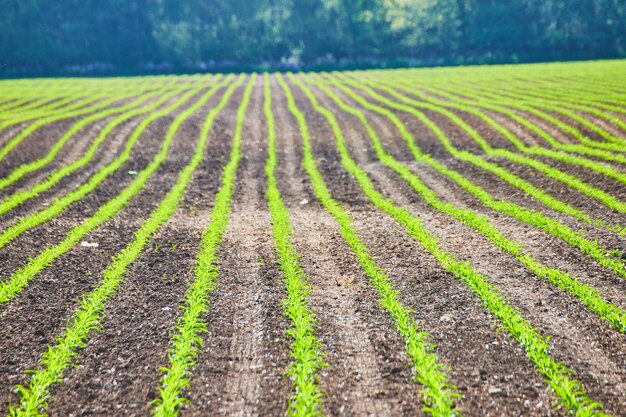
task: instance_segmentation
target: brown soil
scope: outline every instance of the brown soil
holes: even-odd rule
[[[298,253],[303,254],[301,261],[304,269],[311,281],[312,287],[311,307],[315,312],[318,323],[318,332],[329,367],[322,372],[321,381],[322,389],[325,394],[325,409],[329,415],[421,415],[416,386],[411,380],[411,373],[403,349],[403,340],[393,331],[393,323],[376,301],[378,297],[353,256],[344,256],[351,251],[342,240],[336,222],[316,201],[308,179],[299,164],[301,157],[299,132],[294,120],[288,115],[285,100],[277,100],[277,124],[284,127],[280,136],[281,162],[278,176],[285,201],[290,210],[294,231],[294,244]]]
[[[624,239],[602,228],[597,228],[551,209],[495,175],[483,170],[468,162],[453,159],[430,130],[414,117],[403,112],[396,111],[396,115],[401,119],[413,134],[422,150],[436,157],[443,164],[459,172],[475,183],[483,187],[497,199],[505,199],[528,208],[541,211],[569,225],[576,230],[585,229],[589,239],[597,239],[603,244],[612,249],[620,249],[626,246]],[[511,162],[507,160],[486,155],[479,149],[474,141],[456,125],[444,117],[429,115],[453,141],[458,148],[470,151],[505,169],[536,186],[545,190],[553,196],[590,214],[593,218],[601,220],[610,225],[623,225],[626,214],[615,212],[605,206],[599,201],[590,197],[527,166]],[[626,187],[617,181],[604,177],[584,168],[544,158],[537,158],[551,165],[572,174],[584,181],[601,189],[618,198],[624,196]],[[488,129],[483,129],[482,133],[490,133],[484,138],[492,143],[498,143],[503,140],[499,135]],[[412,156],[405,147],[393,155],[402,161],[412,161]],[[402,140],[395,131],[391,134],[399,141]],[[368,117],[379,117],[374,113],[368,112]],[[475,119],[472,125],[481,123]],[[622,166],[617,170],[623,170]]]
[[[0,221],[0,227],[5,228],[17,219],[33,213],[50,204],[58,198],[77,188],[88,181],[90,177],[117,158],[126,146],[127,139],[145,116],[139,116],[126,121],[115,128],[100,146],[92,160],[85,166],[64,178],[47,191],[34,198],[30,199],[4,215]],[[54,160],[42,168],[29,174],[2,190],[3,196],[8,199],[15,192],[28,190],[40,182],[44,181],[51,174],[73,160],[81,157],[97,136],[100,128],[106,125],[107,121],[101,121],[83,129],[62,149]],[[167,106],[178,98],[174,97],[163,104],[161,108]],[[143,134],[148,135],[154,128],[155,122]],[[135,145],[134,150],[142,146],[141,138]],[[130,169],[126,168],[125,179],[131,179],[127,174]],[[125,166],[121,166],[120,171],[124,172]]]
[[[84,242],[98,242],[98,248],[83,247],[78,245],[39,274],[17,299],[0,308],[0,322],[4,328],[15,330],[1,335],[3,351],[11,352],[11,361],[0,361],[1,373],[10,376],[1,380],[0,396],[4,405],[11,386],[19,381],[24,382],[24,377],[19,371],[33,368],[46,345],[55,340],[83,294],[99,281],[101,271],[105,268],[112,256],[124,247],[132,235],[129,231],[137,229],[142,221],[156,205],[160,199],[162,190],[170,188],[176,179],[176,173],[186,162],[191,143],[179,138],[196,137],[197,119],[184,125],[172,147],[171,155],[179,154],[178,158],[169,158],[147,184],[146,188],[116,217],[85,237]],[[151,161],[171,121],[169,117],[159,121],[143,135],[131,162],[108,179],[93,193],[71,206],[61,215],[52,221],[26,232],[0,250],[2,279],[8,279],[13,271],[25,264],[28,258],[35,256],[44,246],[58,243],[67,231],[94,212],[105,202],[119,193],[133,178],[127,171],[139,170]]]
[[[220,273],[206,318],[208,329],[185,395],[193,402],[180,415],[285,416],[293,384],[285,374],[291,361],[288,319],[283,314],[284,282],[276,263],[265,194],[266,123],[263,113],[263,87],[260,79],[254,90],[243,128],[242,153],[229,224],[220,249]],[[331,129],[296,86],[291,85],[299,107],[305,112],[318,165],[332,194],[354,219],[353,225],[379,266],[385,271],[421,328],[430,334],[435,351],[462,396],[456,403],[465,416],[565,416],[568,411],[550,406],[556,400],[520,345],[503,330],[470,289],[449,273],[392,218],[374,207],[342,166]],[[161,365],[166,367],[169,343],[186,291],[194,276],[195,259],[221,182],[222,166],[228,161],[237,111],[244,89],[239,89],[214,123],[204,157],[176,214],[160,229],[138,260],[131,265],[117,294],[108,300],[101,330],[93,335],[62,382],[52,387],[49,416],[150,416],[150,402],[157,397]],[[328,365],[319,372],[324,414],[335,416],[426,416],[404,344],[389,315],[378,302],[379,296],[341,236],[337,223],[318,202],[302,165],[301,135],[278,84],[272,79],[279,157],[278,182],[294,228],[293,243],[312,285],[309,305],[317,319],[317,331]],[[604,404],[609,414],[626,416],[626,339],[574,298],[529,272],[513,257],[497,249],[487,238],[427,205],[401,178],[379,163],[359,119],[342,112],[320,91],[313,88],[321,103],[336,114],[353,158],[366,170],[381,193],[420,218],[444,248],[483,273],[542,335],[551,336],[552,356],[575,370],[592,398]],[[100,282],[102,271],[171,188],[191,156],[205,115],[219,101],[221,91],[180,128],[165,162],[142,190],[118,215],[85,238],[99,247],[76,246],[39,274],[18,297],[0,308],[0,414],[19,399],[13,388],[28,381],[24,371],[35,368],[42,353],[59,336],[84,294]],[[626,308],[626,281],[558,239],[487,208],[453,182],[429,167],[414,161],[395,127],[385,117],[363,110],[389,152],[422,179],[443,201],[482,213],[505,234],[520,243],[542,263],[568,271],[622,308]],[[45,247],[59,242],[65,233],[122,190],[134,178],[128,172],[146,167],[157,151],[175,114],[157,121],[144,133],[129,162],[87,197],[50,222],[30,230],[0,250],[0,279],[5,280]],[[580,230],[583,223],[551,210],[495,176],[452,158],[428,129],[411,116],[396,111],[423,150],[486,189],[491,194],[543,212]],[[426,112],[451,138],[455,146],[483,156],[571,204],[607,222],[626,223],[626,215],[612,212],[600,203],[526,167],[487,156],[467,134],[436,113]],[[21,217],[36,212],[84,182],[119,154],[139,117],[118,126],[90,164],[67,177],[49,191],[0,217],[0,231]],[[29,187],[81,155],[107,121],[85,127],[50,165],[0,192],[0,200]],[[0,176],[43,155],[73,121],[58,122],[27,139],[0,167]],[[592,171],[546,158],[539,159],[626,201],[626,186]],[[496,147],[514,148],[495,131],[468,113],[456,112]],[[626,249],[626,238],[588,226],[584,233],[611,248]],[[494,116],[529,144],[545,145],[542,139],[505,117]],[[0,133],[0,144],[17,132],[9,129]],[[564,134],[557,134],[562,143],[576,142]]]
[[[0,132],[0,146],[3,146],[19,133],[21,130],[25,128],[25,124],[24,123],[20,123],[20,124],[4,129]]]
[[[31,135],[24,139],[14,147],[12,151],[3,159],[0,174],[3,177],[9,174],[12,170],[21,165],[40,158],[46,154],[51,146],[59,139],[61,135],[71,127],[78,119],[64,119],[36,129]],[[12,135],[17,136],[22,130],[27,128],[33,122],[26,122],[21,130]],[[6,142],[9,142],[14,138],[12,137]]]
[[[452,378],[463,397],[459,404],[463,410],[480,409],[483,415],[551,415],[550,401],[541,382],[541,377],[536,374],[515,341],[502,334],[496,334],[497,327],[486,313],[475,296],[457,280],[441,268],[434,258],[404,232],[390,217],[383,215],[370,204],[354,204],[351,197],[342,200],[356,220],[355,224],[376,257],[396,283],[408,305],[416,311],[416,318],[432,336],[437,347],[436,352],[452,370]],[[343,128],[354,156],[372,173],[381,173],[381,166],[369,159],[364,151],[366,134],[358,121],[344,116]],[[333,163],[325,163],[326,178],[336,178],[339,174],[340,167],[335,154]],[[353,183],[348,187],[344,184],[339,188],[333,180],[330,184],[334,195],[341,196],[347,188],[351,188],[357,193],[358,184]],[[331,141],[318,143],[321,152],[326,148],[326,155],[333,154]],[[437,216],[432,211],[422,205],[420,215]],[[471,323],[457,320],[458,315],[471,318]],[[375,180],[379,179],[378,175],[372,175]],[[338,115],[343,115],[338,111],[332,110]]]
[[[229,150],[229,135],[225,127],[232,124],[230,114],[234,114],[236,103],[231,104],[223,116],[215,122],[206,152],[207,159],[198,170],[190,189],[207,193],[205,199],[184,204],[156,235],[149,249],[134,263],[118,296],[110,302],[103,325],[103,331],[94,335],[83,355],[78,367],[67,374],[67,383],[59,386],[55,396],[60,399],[50,407],[53,415],[68,415],[72,412],[87,415],[135,415],[149,412],[149,403],[156,397],[158,384],[149,382],[159,380],[158,368],[167,364],[167,352],[170,333],[169,329],[175,326],[184,293],[192,278],[196,252],[204,229],[209,221],[208,208],[216,191],[215,182],[207,182],[206,178],[219,176],[221,166],[227,158]],[[210,109],[210,105],[205,107],[194,116],[194,120],[184,124],[177,138],[182,146],[177,146],[170,158],[182,167],[186,164],[195,147],[203,117]],[[173,184],[162,184],[162,189],[169,189]],[[220,94],[209,102],[214,106]],[[122,392],[124,398],[132,398],[131,402],[121,399]],[[236,101],[239,97],[235,95],[232,100]],[[190,205],[196,208],[190,211]]]
[[[282,314],[281,301],[284,297],[282,280],[276,269],[272,245],[270,219],[265,203],[263,166],[266,155],[265,127],[262,110],[263,96],[262,86],[259,82],[255,87],[243,131],[242,146],[243,156],[238,173],[230,222],[222,244],[218,287],[211,298],[211,310],[207,318],[209,332],[204,338],[205,347],[191,381],[189,397],[193,404],[184,415],[284,415],[290,390],[288,379],[284,377],[289,361],[289,347],[284,335],[288,325]]]

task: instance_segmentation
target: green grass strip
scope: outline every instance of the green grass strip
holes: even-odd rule
[[[412,107],[426,109],[442,115],[458,126],[472,138],[482,149],[486,154],[503,158],[515,163],[528,166],[557,181],[561,182],[582,193],[600,202],[610,209],[626,214],[626,204],[608,193],[584,182],[578,178],[553,167],[536,159],[528,157],[503,149],[495,149],[474,129],[456,114],[436,105],[412,99],[384,85],[378,85],[377,87],[403,102],[408,104]],[[359,86],[364,84],[359,81],[348,79],[348,84]],[[524,181],[526,189],[536,188],[528,182]],[[473,161],[479,158],[476,154],[466,160]],[[454,147],[449,141],[447,147],[450,151]],[[505,170],[500,167],[499,172],[503,174]],[[461,154],[468,155],[469,151]],[[498,166],[494,163],[489,164],[493,166]],[[456,153],[460,152],[455,147]],[[521,185],[521,181],[516,181]]]
[[[32,373],[28,386],[16,386],[20,397],[19,406],[9,408],[9,416],[31,417],[45,415],[50,397],[50,388],[55,384],[62,381],[65,370],[75,362],[79,355],[78,351],[84,348],[91,334],[101,328],[101,321],[104,315],[107,300],[115,294],[119,286],[124,283],[124,276],[128,268],[139,256],[154,234],[174,214],[195,171],[203,159],[208,133],[203,129],[192,158],[188,165],[179,172],[179,177],[176,183],[159,205],[142,224],[140,229],[134,233],[134,239],[120,252],[116,255],[103,273],[100,284],[84,296],[78,309],[70,320],[65,331],[40,359],[40,367]]]
[[[333,113],[319,104],[316,98],[306,85],[292,77],[293,82],[300,87],[311,102],[315,110],[325,117],[332,129],[336,139],[337,149],[344,167],[356,180],[369,200],[378,208],[391,216],[406,229],[408,233],[436,258],[445,269],[466,284],[479,297],[483,304],[500,322],[509,334],[520,343],[539,372],[545,376],[549,385],[563,404],[578,416],[603,416],[602,405],[588,397],[581,382],[573,378],[574,371],[550,357],[548,340],[539,334],[517,309],[513,308],[497,288],[488,282],[487,278],[475,270],[467,263],[459,261],[453,254],[443,249],[439,244],[437,238],[426,229],[420,219],[415,217],[407,210],[396,205],[377,191],[366,171],[359,167],[350,156],[342,131]]]
[[[134,130],[130,136],[122,153],[112,162],[90,177],[88,181],[76,189],[56,200],[48,207],[23,218],[10,225],[4,232],[0,233],[0,248],[5,246],[19,235],[57,216],[73,203],[80,200],[93,191],[112,174],[121,168],[130,158],[134,148],[147,127],[158,119],[169,115],[199,92],[206,87],[200,86],[183,95],[170,105],[165,108],[151,114],[143,120]],[[0,204],[0,210],[6,210],[16,203],[9,200]]]
[[[342,110],[358,118],[368,133],[373,147],[380,162],[394,171],[404,180],[431,206],[437,210],[464,223],[482,234],[495,244],[500,249],[512,255],[529,270],[539,277],[546,279],[554,285],[576,297],[592,311],[608,322],[620,332],[626,333],[626,311],[604,299],[598,291],[582,283],[565,271],[555,268],[548,267],[526,252],[522,245],[505,235],[485,216],[468,209],[461,208],[449,203],[444,203],[439,197],[436,192],[431,189],[416,175],[408,168],[392,157],[385,149],[376,132],[360,110],[346,103],[324,84],[314,81],[314,84],[330,97]]]
[[[87,234],[116,215],[133,197],[145,187],[147,181],[166,159],[171,144],[176,133],[184,121],[204,105],[209,99],[222,85],[215,85],[198,101],[186,109],[174,119],[166,134],[160,150],[149,165],[143,170],[139,172],[131,183],[115,197],[100,207],[97,212],[67,233],[64,240],[55,246],[48,246],[36,257],[32,259],[23,267],[14,273],[8,280],[0,282],[0,306],[18,295],[23,289],[37,274],[78,243]],[[42,218],[30,217],[31,222],[42,222]],[[61,206],[55,209],[62,210],[66,207]],[[13,225],[3,235],[12,230]]]
[[[136,109],[146,104],[149,100],[166,93],[166,90],[162,89],[138,97],[132,102],[122,106],[109,108],[93,114],[79,120],[72,125],[59,139],[50,149],[46,155],[32,162],[24,164],[16,168],[6,177],[0,179],[0,191],[17,181],[27,174],[42,168],[52,161],[69,140],[73,137],[83,128],[91,123],[98,121],[115,114],[119,113],[136,114]],[[155,108],[150,105],[149,108]]]
[[[184,404],[190,404],[189,400],[183,396],[183,392],[189,385],[189,378],[191,370],[196,363],[198,351],[203,345],[201,334],[207,331],[207,325],[203,317],[208,310],[210,293],[216,288],[219,271],[219,262],[218,251],[228,224],[231,211],[231,202],[235,184],[236,174],[241,157],[241,140],[245,115],[257,77],[254,73],[248,83],[238,110],[230,157],[229,161],[224,168],[222,176],[222,183],[216,197],[212,211],[210,223],[204,233],[203,240],[196,260],[195,277],[185,296],[185,303],[181,306],[182,314],[178,320],[175,333],[171,340],[168,358],[170,367],[160,368],[163,374],[160,379],[159,396],[153,403],[152,414],[158,416],[177,416]],[[207,129],[205,135],[209,134]]]
[[[17,191],[0,202],[0,215],[4,214],[26,201],[35,197],[56,185],[60,180],[88,164],[95,156],[99,148],[117,126],[133,117],[151,112],[178,94],[191,90],[191,86],[183,86],[168,92],[164,91],[152,93],[159,96],[157,100],[147,106],[129,110],[107,123],[98,133],[96,138],[82,156],[68,164],[61,167],[47,176],[44,180],[25,190]],[[13,171],[8,177],[0,180],[0,189],[4,188],[5,181],[8,183],[16,181],[20,177],[41,168],[51,161],[62,145],[60,142],[65,141],[81,128],[77,128],[67,132],[64,136],[45,157],[31,163],[22,166]],[[152,95],[144,99],[150,99]]]
[[[415,372],[415,380],[424,386],[420,392],[425,405],[423,410],[434,416],[461,416],[461,411],[455,408],[454,402],[459,396],[455,387],[448,382],[447,370],[441,364],[433,351],[435,347],[429,340],[429,333],[420,330],[418,325],[412,317],[412,310],[399,302],[399,294],[386,274],[375,262],[353,226],[352,218],[338,202],[333,199],[318,169],[310,141],[308,126],[304,115],[298,107],[288,85],[278,73],[277,79],[287,99],[289,110],[298,123],[302,139],[303,153],[303,165],[312,183],[315,194],[322,205],[335,219],[339,225],[341,234],[354,253],[358,261],[369,279],[371,284],[379,293],[379,303],[391,316],[397,330],[404,338],[406,351]]]
[[[266,197],[272,221],[272,229],[278,265],[283,275],[287,295],[284,301],[286,316],[291,320],[292,328],[286,333],[292,338],[291,353],[293,360],[287,373],[292,378],[294,391],[289,401],[288,415],[302,417],[323,415],[322,404],[323,393],[318,384],[318,371],[325,366],[322,344],[318,339],[315,329],[317,324],[313,312],[309,307],[308,302],[311,288],[308,277],[299,264],[298,255],[292,244],[293,230],[290,223],[289,213],[285,206],[278,186],[275,172],[278,164],[275,121],[272,109],[272,102],[269,75],[265,74],[264,92],[265,96],[264,107],[268,132],[268,155],[265,167],[267,182]]]
[[[573,230],[568,226],[537,211],[533,211],[505,200],[497,200],[483,188],[475,184],[458,172],[446,167],[434,159],[431,155],[424,153],[417,145],[415,139],[401,120],[390,110],[373,104],[340,83],[334,82],[333,84],[352,98],[364,108],[383,115],[396,127],[416,161],[427,164],[443,175],[453,180],[461,187],[491,209],[507,215],[519,221],[536,227],[564,241],[570,245],[577,248],[606,268],[611,270],[621,276],[626,278],[626,269],[621,259],[613,257],[615,251],[603,247],[596,242],[588,240],[580,233]],[[443,132],[439,130],[434,133],[443,135]],[[434,123],[433,128],[438,129]]]

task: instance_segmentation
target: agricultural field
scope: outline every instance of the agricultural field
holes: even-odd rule
[[[322,416],[626,416],[626,60],[582,63],[315,73],[166,76],[98,79],[0,80],[0,414],[12,416]]]

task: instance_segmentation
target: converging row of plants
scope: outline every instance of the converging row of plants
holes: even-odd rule
[[[492,278],[453,250],[419,212],[401,204],[376,179],[368,165],[375,164],[408,188],[413,196],[447,222],[469,228],[514,264],[594,316],[619,337],[626,335],[626,305],[565,266],[543,259],[527,248],[525,238],[502,227],[503,222],[520,225],[574,250],[582,260],[596,265],[611,283],[626,280],[624,245],[626,206],[626,84],[626,62],[612,62],[477,68],[359,71],[338,73],[138,77],[101,80],[21,80],[0,82],[0,235],[0,250],[10,255],[15,241],[62,218],[80,201],[100,194],[103,186],[127,170],[130,177],[119,190],[71,225],[60,241],[45,241],[43,249],[0,280],[0,313],[14,303],[19,304],[25,290],[49,268],[53,268],[93,232],[115,220],[133,202],[142,199],[149,184],[168,166],[168,156],[179,141],[193,141],[193,152],[177,171],[174,186],[158,190],[158,203],[130,234],[129,240],[98,273],[98,283],[82,295],[54,342],[41,351],[36,369],[26,369],[14,403],[1,412],[13,416],[45,416],[57,386],[63,384],[70,368],[80,364],[89,341],[103,327],[103,320],[116,295],[124,291],[128,269],[142,257],[158,232],[175,217],[200,168],[208,164],[211,134],[225,123],[227,109],[237,108],[233,124],[226,127],[229,155],[220,173],[216,195],[205,196],[208,215],[200,245],[195,249],[195,265],[178,306],[175,326],[170,329],[166,363],[160,364],[159,379],[153,382],[154,399],[148,406],[154,416],[176,416],[194,407],[188,393],[211,326],[212,298],[220,285],[223,238],[231,221],[240,165],[253,163],[243,151],[252,107],[262,107],[265,147],[262,209],[269,213],[276,271],[281,276],[282,312],[290,327],[284,336],[289,348],[289,366],[281,371],[290,382],[290,394],[284,401],[288,416],[317,416],[326,415],[324,371],[328,366],[326,341],[319,337],[318,313],[310,300],[315,288],[303,266],[308,254],[297,250],[291,216],[297,205],[288,205],[278,174],[283,155],[279,140],[284,131],[275,119],[278,103],[285,103],[305,176],[319,207],[333,219],[350,256],[378,301],[377,306],[403,344],[405,365],[412,370],[415,400],[431,416],[476,415],[476,410],[464,410],[452,366],[433,341],[433,330],[415,317],[421,306],[401,291],[396,277],[383,267],[356,226],[349,204],[332,194],[331,179],[319,166],[325,158],[314,145],[313,131],[320,121],[331,133],[324,144],[336,154],[338,168],[350,178],[370,210],[390,220],[425,251],[450,280],[461,283],[502,331],[525,353],[529,365],[540,375],[558,407],[575,416],[604,416],[608,413],[577,375],[577,363],[561,363],[550,334],[531,319]],[[158,139],[159,145],[138,171],[129,168],[148,135],[160,124],[167,126]],[[449,201],[439,188],[429,185],[424,168],[456,187],[472,205]],[[347,120],[359,132],[371,159],[364,164],[347,133]],[[198,124],[197,137],[189,137],[182,125]],[[497,186],[510,190],[511,198],[498,194]]]

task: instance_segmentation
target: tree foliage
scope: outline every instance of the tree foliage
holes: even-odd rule
[[[122,0],[0,0],[0,68],[5,71],[19,69],[32,71],[91,66],[114,69],[143,68],[217,68],[251,65],[328,65],[383,62],[401,57],[428,63],[501,62],[506,61],[609,57],[626,55],[626,4],[621,0],[518,0],[514,1],[482,0]]]

